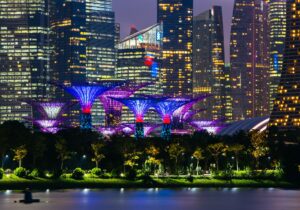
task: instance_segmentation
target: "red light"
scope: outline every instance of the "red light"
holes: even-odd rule
[[[151,58],[146,58],[144,62],[145,66],[151,67],[153,64],[153,59]]]
[[[163,120],[163,124],[171,124],[171,121],[170,116],[164,116]]]
[[[136,122],[139,123],[143,123],[144,121],[142,116],[137,116],[136,118]]]
[[[90,114],[91,112],[91,108],[87,107],[88,108],[83,108],[82,111],[84,114]]]

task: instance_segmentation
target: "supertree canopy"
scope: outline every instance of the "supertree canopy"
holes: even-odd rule
[[[173,116],[175,123],[173,124],[181,124],[183,123],[192,117],[196,113],[192,111],[191,110],[194,105],[202,101],[208,97],[210,97],[210,95],[206,94],[204,95],[202,95],[195,98],[177,98],[174,100],[181,101],[189,101],[189,102],[179,108],[175,111],[174,111]],[[203,110],[199,110],[196,112],[200,112]]]
[[[108,127],[112,126],[116,126],[121,123],[121,119],[122,111],[123,104],[117,100],[113,100],[111,97],[122,99],[123,98],[127,98],[134,94],[135,92],[144,87],[150,84],[151,83],[140,83],[142,84],[137,84],[133,85],[131,84],[124,86],[120,86],[115,88],[111,90],[109,90],[102,94],[99,98],[104,108],[105,114],[105,125]]]
[[[33,124],[34,123],[38,126],[39,126],[42,132],[49,133],[53,133],[53,134],[57,133],[59,129],[58,127],[59,121],[57,120],[33,120]]]
[[[82,129],[91,129],[92,127],[92,123],[91,110],[93,106],[95,99],[105,92],[106,91],[114,87],[114,85],[110,84],[111,85],[86,84],[85,85],[81,85],[63,86],[61,87],[64,89],[78,100],[81,106],[82,112],[80,121],[80,125]]]
[[[208,133],[217,134],[225,127],[227,127],[223,124],[222,124],[220,120],[217,120],[213,121],[193,121],[189,123],[198,131],[207,131]]]
[[[178,100],[171,98],[173,99],[169,99],[156,102],[154,106],[158,113],[161,115],[163,122],[162,134],[161,134],[164,139],[169,140],[171,136],[171,124],[173,113],[179,108],[189,102],[189,100]]]
[[[143,138],[144,136],[144,116],[147,111],[152,107],[155,100],[156,99],[144,97],[136,97],[134,98],[128,98],[124,99],[114,98],[113,99],[118,101],[124,104],[125,105],[134,113],[135,117],[135,134],[136,138]]]
[[[39,105],[44,113],[48,119],[57,119],[62,113],[67,104],[62,102],[40,102]]]

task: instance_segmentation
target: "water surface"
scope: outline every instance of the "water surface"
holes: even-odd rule
[[[300,210],[300,191],[294,190],[266,189],[226,189],[208,189],[190,188],[188,189],[173,190],[167,189],[145,189],[129,190],[125,189],[113,190],[79,190],[51,191],[41,192],[33,194],[35,198],[41,199],[41,203],[28,205],[13,203],[17,200],[22,199],[22,194],[10,191],[6,191],[0,192],[0,210],[16,210],[20,209],[25,210],[108,210],[203,210],[293,210]]]

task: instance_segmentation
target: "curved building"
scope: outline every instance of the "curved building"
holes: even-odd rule
[[[256,130],[261,132],[267,129],[268,124],[270,119],[269,117],[256,117],[258,118],[246,119],[248,120],[238,121],[233,123],[222,130],[219,134],[220,135],[233,135],[241,131],[249,132],[250,131]]]

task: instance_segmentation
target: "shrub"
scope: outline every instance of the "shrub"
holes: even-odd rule
[[[110,173],[105,173],[101,175],[100,178],[105,179],[110,179],[112,177]]]
[[[0,179],[2,179],[4,174],[4,171],[1,167],[0,169]]]
[[[22,178],[26,178],[27,177],[27,173],[26,169],[22,167],[19,167],[14,170],[14,174],[18,177]]]
[[[78,180],[82,180],[85,174],[85,172],[80,168],[76,168],[73,172],[71,176],[72,178]]]
[[[92,176],[95,177],[100,177],[102,174],[102,172],[100,168],[93,168],[91,171]]]
[[[195,178],[191,175],[190,175],[186,177],[186,180],[191,183],[193,183],[194,179]]]
[[[33,169],[29,175],[30,177],[34,178],[43,177],[43,173],[39,170],[37,169]]]

